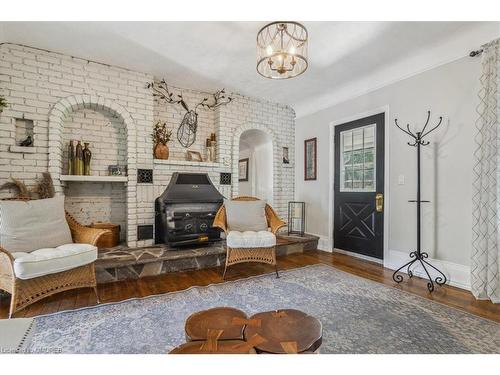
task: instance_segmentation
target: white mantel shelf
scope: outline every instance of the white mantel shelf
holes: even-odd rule
[[[97,176],[75,175],[61,175],[60,178],[61,181],[76,182],[123,182],[123,183],[128,181],[128,176]]]
[[[189,166],[200,167],[209,167],[207,168],[216,167],[220,167],[221,165],[220,163],[214,162],[206,162],[194,161],[178,160],[174,160],[166,159],[168,160],[158,159],[154,159],[154,164],[169,165]]]

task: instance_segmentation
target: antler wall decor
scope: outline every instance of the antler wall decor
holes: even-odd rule
[[[147,88],[152,88],[153,92],[153,96],[164,100],[170,104],[179,104],[187,111],[177,131],[177,137],[182,146],[186,148],[190,147],[195,142],[196,138],[198,114],[197,111],[199,107],[207,109],[213,110],[222,105],[226,105],[232,101],[232,98],[227,96],[224,89],[216,91],[215,93],[211,95],[212,101],[210,97],[206,97],[196,105],[194,109],[190,109],[183,98],[182,93],[175,96],[168,88],[167,82],[163,79],[159,82],[152,82],[147,84]]]

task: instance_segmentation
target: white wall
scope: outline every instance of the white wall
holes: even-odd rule
[[[441,260],[448,273],[455,273],[455,284],[466,287],[468,283],[468,269],[471,245],[472,177],[473,130],[476,117],[477,95],[479,89],[480,59],[466,57],[395,83],[367,94],[296,120],[296,198],[307,203],[307,232],[318,234],[325,240],[331,233],[328,223],[329,208],[329,174],[330,164],[329,123],[384,106],[389,105],[389,121],[386,125],[386,130],[389,134],[389,163],[390,195],[385,198],[389,201],[390,231],[388,246],[391,257],[383,262],[386,266],[393,267],[404,261],[404,254],[415,250],[416,234],[415,206],[407,201],[416,197],[416,150],[406,144],[409,138],[395,127],[393,118],[397,118],[404,124],[423,126],[427,109],[432,111],[432,124],[440,115],[444,117],[442,128],[430,136],[431,145],[425,147],[422,157],[423,167],[423,186],[422,199],[431,199],[431,204],[425,204],[423,210],[423,249],[429,252],[430,257]],[[318,179],[314,181],[303,181],[303,140],[312,137],[318,137]],[[405,185],[398,185],[398,175],[405,175]]]
[[[249,170],[248,181],[243,181],[239,182],[239,195],[244,195],[255,196],[266,201],[272,205],[273,201],[273,146],[271,136],[260,130],[253,129],[243,132],[240,138],[240,159],[249,158]]]
[[[273,148],[271,142],[266,142],[255,147],[253,155],[254,164],[255,196],[264,200],[273,206]]]
[[[248,163],[249,173],[248,177],[248,181],[239,181],[239,190],[238,194],[242,196],[254,196],[254,188],[253,190],[254,182],[253,173],[254,167],[254,161],[252,157],[253,153],[253,148],[251,149],[247,148],[243,149],[241,147],[241,139],[240,142],[240,155],[239,160],[247,158],[249,159]]]

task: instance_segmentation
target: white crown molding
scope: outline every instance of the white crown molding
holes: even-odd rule
[[[424,72],[458,60],[467,56],[470,51],[477,49],[483,44],[500,36],[500,23],[480,23],[463,29],[458,33],[452,34],[447,40],[427,48],[376,71],[369,75],[361,77],[343,86],[335,88],[323,95],[293,106],[298,119],[336,105],[356,98]]]

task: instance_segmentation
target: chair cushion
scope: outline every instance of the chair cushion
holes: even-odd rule
[[[268,229],[268,225],[265,210],[266,202],[261,200],[251,201],[224,200],[224,205],[226,212],[226,222],[229,230],[242,231],[265,231]]]
[[[226,242],[228,247],[233,248],[251,248],[272,247],[276,245],[276,236],[272,232],[266,231],[246,231],[242,232],[238,231],[230,231],[227,236]]]
[[[0,246],[10,252],[29,252],[43,248],[52,248],[64,244],[73,242],[70,230],[65,217],[64,204],[64,196],[58,196],[53,198],[27,201],[0,201]]]
[[[89,244],[72,243],[59,246],[55,248],[44,248],[33,251],[29,253],[23,252],[19,252],[11,253],[14,258],[14,272],[17,278],[24,279],[28,279],[64,271],[88,264],[94,262],[97,258],[97,247]]]

